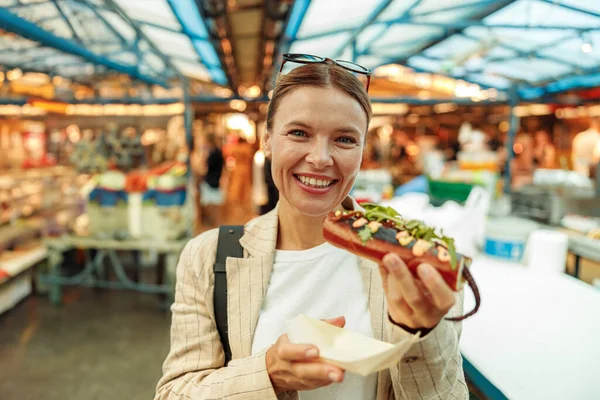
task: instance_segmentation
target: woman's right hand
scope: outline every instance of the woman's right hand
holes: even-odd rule
[[[276,393],[279,394],[286,391],[310,390],[329,385],[334,382],[342,382],[344,377],[344,370],[319,360],[319,352],[316,346],[308,344],[294,344],[290,342],[287,334],[283,334],[271,348],[266,352],[266,363],[268,373]],[[333,325],[343,328],[345,324],[345,318],[343,316],[324,321]]]

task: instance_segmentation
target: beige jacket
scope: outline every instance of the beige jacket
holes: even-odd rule
[[[245,227],[245,233],[240,242],[244,249],[244,259],[228,258],[226,264],[227,275],[229,340],[232,352],[232,361],[224,368],[224,354],[215,323],[213,308],[213,295],[214,281],[213,266],[216,256],[218,229],[205,232],[189,242],[183,250],[178,266],[175,301],[172,307],[171,348],[163,366],[163,376],[158,383],[155,400],[191,399],[196,400],[221,399],[277,399],[266,369],[265,356],[266,350],[251,356],[252,339],[271,274],[277,238],[278,218],[277,208],[270,213],[250,221]],[[378,374],[377,400],[392,399],[469,399],[462,367],[462,359],[458,349],[461,325],[444,320],[432,331],[417,342],[395,366]],[[394,343],[410,334],[391,323],[387,317],[386,301],[377,264],[362,258],[360,262],[365,290],[368,296],[373,331],[376,339]],[[457,303],[448,315],[460,315],[462,311],[462,297],[457,294]],[[298,399],[297,391],[280,394],[279,399]],[[348,209],[354,206],[346,203]]]

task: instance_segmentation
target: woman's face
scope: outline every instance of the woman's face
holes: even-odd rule
[[[364,139],[367,128],[367,116],[357,100],[339,90],[327,88],[303,87],[294,90],[286,95],[280,102],[274,117],[271,131],[264,136],[265,152],[272,160],[272,175],[283,201],[304,215],[311,216],[321,216],[336,208],[347,196],[353,185],[361,163]]]

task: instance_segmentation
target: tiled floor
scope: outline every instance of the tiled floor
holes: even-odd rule
[[[46,297],[34,296],[27,299],[10,312],[0,317],[0,399],[5,400],[126,400],[147,400],[152,398],[156,384],[161,374],[161,364],[168,350],[169,325],[170,317],[168,313],[159,311],[158,300],[155,296],[115,291],[100,291],[92,289],[70,289],[65,292],[65,304],[58,308],[51,306]]]
[[[170,314],[161,310],[158,296],[122,291],[112,291],[83,288],[69,288],[64,291],[64,304],[60,307],[51,306],[46,296],[31,296],[9,312],[0,317],[0,400],[152,400],[156,384],[161,374],[161,366],[169,348],[169,336]],[[243,223],[248,219],[248,215],[230,215],[225,216],[228,224]],[[480,400],[472,394],[471,399]]]
[[[72,288],[65,292],[64,305],[57,307],[50,306],[47,298],[42,296],[30,297],[8,313],[0,317],[0,400],[148,400],[152,398],[156,384],[161,374],[161,365],[168,350],[170,315],[159,310],[159,302],[155,296],[127,292]],[[471,400],[480,400],[472,394]]]

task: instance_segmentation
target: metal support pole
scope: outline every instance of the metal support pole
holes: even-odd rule
[[[190,87],[188,79],[181,79],[181,83],[183,91],[184,97],[184,123],[186,142],[191,155],[193,148],[193,132],[194,110],[190,94]],[[188,158],[188,168],[189,166],[189,156]]]
[[[513,149],[515,137],[519,127],[519,119],[515,112],[515,108],[518,103],[518,92],[516,86],[512,86],[509,91],[509,126],[508,137],[506,143],[506,147],[507,155],[506,160],[504,190],[505,194],[510,194],[511,190],[511,181],[512,175],[511,166],[511,162],[513,158]]]
[[[200,194],[194,196],[193,194],[199,191],[198,183],[195,177],[195,173],[192,169],[191,159],[194,149],[193,125],[194,119],[194,109],[190,93],[190,84],[187,78],[181,78],[180,81],[183,91],[184,113],[184,125],[186,142],[188,149],[188,154],[186,162],[187,170],[187,198],[189,199],[186,206],[193,217],[188,219],[187,224],[188,235],[191,237],[195,236],[195,225],[194,221],[199,220],[200,207],[199,200],[196,205],[194,199],[199,199]]]
[[[351,42],[351,48],[352,58],[352,62],[356,63],[358,58],[357,49],[356,39],[353,39]]]

